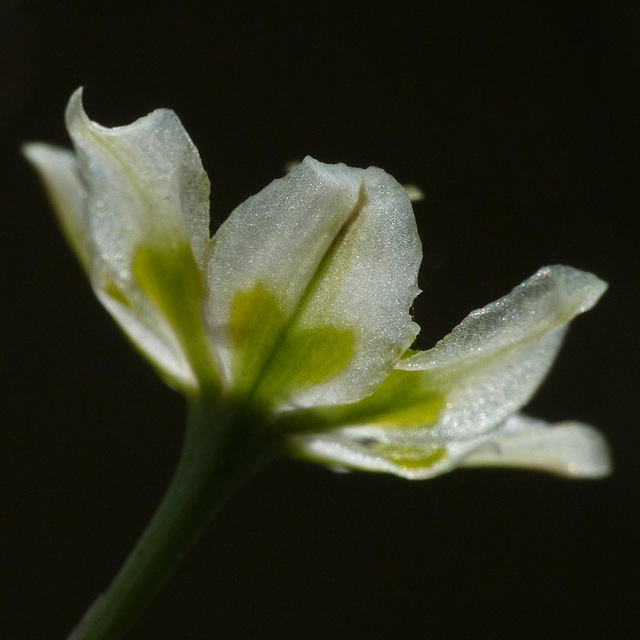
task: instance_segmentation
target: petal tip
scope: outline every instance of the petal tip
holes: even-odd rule
[[[68,130],[71,131],[76,128],[78,124],[83,124],[86,126],[93,123],[90,121],[84,109],[83,102],[83,87],[79,87],[74,91],[69,100],[65,113],[65,120]]]
[[[600,479],[611,475],[613,471],[613,466],[610,447],[604,436],[595,428],[586,424],[575,422],[565,422],[552,427],[552,430],[563,430],[563,440],[570,442],[571,446],[567,448],[566,466],[559,473],[569,478],[584,479]]]
[[[564,294],[567,298],[573,298],[577,303],[577,308],[580,313],[584,312],[592,308],[598,301],[608,288],[608,284],[594,274],[589,272],[565,265],[554,265],[541,268],[538,273],[542,277],[546,277],[552,279],[561,287]]]
[[[497,466],[537,470],[572,479],[597,479],[611,475],[612,467],[610,451],[607,441],[599,431],[590,425],[573,421],[551,424],[520,414],[513,415],[495,432],[481,439],[478,446],[461,452],[459,466]]]
[[[28,162],[37,167],[41,162],[41,157],[48,147],[45,143],[37,142],[29,142],[27,143],[23,143],[20,147],[20,153]]]

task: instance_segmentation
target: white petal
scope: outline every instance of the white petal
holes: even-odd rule
[[[40,143],[33,143],[24,145],[23,152],[26,158],[34,165],[45,185],[49,197],[67,239],[76,253],[85,270],[89,268],[91,250],[88,241],[84,211],[86,199],[86,190],[80,179],[75,155],[71,151]]]
[[[121,329],[135,347],[149,360],[163,380],[172,387],[179,389],[193,388],[198,384],[191,365],[172,327],[157,311],[152,305],[143,299],[133,308],[113,297],[100,288],[95,288],[94,292],[100,301],[118,323]]]
[[[431,478],[459,467],[470,466],[495,466],[514,467],[544,471],[575,478],[597,478],[609,475],[611,468],[608,446],[601,435],[590,426],[573,422],[550,425],[542,421],[518,415],[511,417],[492,431],[469,439],[443,441],[433,438],[427,430],[388,429],[376,427],[346,428],[327,433],[294,436],[290,438],[291,451],[294,456],[324,464],[335,469],[383,472],[414,480]]]
[[[524,405],[531,397],[547,373],[561,344],[567,324],[577,315],[591,308],[606,289],[606,284],[593,275],[565,266],[551,266],[540,270],[506,296],[482,309],[475,311],[432,349],[400,361],[396,368],[414,371],[424,377],[424,388],[443,396],[445,404],[437,424],[430,428],[431,436],[440,438],[467,437],[490,430]]]
[[[190,388],[195,382],[193,366],[197,360],[200,370],[210,369],[199,307],[202,282],[201,268],[208,239],[208,182],[196,150],[174,113],[161,109],[125,127],[105,128],[89,120],[82,107],[79,89],[72,97],[67,108],[67,127],[74,143],[75,153],[39,144],[27,145],[25,154],[38,168],[67,236],[89,276],[96,295],[119,323],[126,334],[154,364],[171,385]]]
[[[190,244],[197,263],[201,266],[205,246],[209,237],[208,195],[209,184],[197,151],[176,115],[170,110],[157,110],[127,126],[107,128],[89,120],[82,106],[80,89],[73,94],[66,110],[67,126],[76,150],[79,170],[88,192],[86,211],[88,232],[98,258],[108,264],[109,269],[125,280],[129,279],[132,257],[138,245],[186,240]]]
[[[262,351],[255,364],[256,376],[268,377],[274,354],[288,335],[329,329],[338,335],[351,335],[354,342],[353,352],[340,372],[309,387],[292,385],[289,397],[285,394],[279,399],[281,403],[302,406],[343,403],[357,400],[373,390],[385,377],[401,354],[411,343],[418,329],[409,316],[411,302],[418,292],[416,281],[421,252],[411,205],[401,185],[380,169],[354,169],[341,165],[325,165],[308,158],[299,167],[238,207],[216,234],[216,243],[208,268],[208,322],[232,383],[241,366],[232,337],[232,312],[237,295],[260,288],[277,302],[277,314],[282,314],[283,330],[268,337],[269,326],[265,326],[264,340],[271,341],[259,347]],[[256,308],[254,323],[262,323],[260,309]]]
[[[112,285],[116,281],[103,271],[92,271],[95,249],[92,245],[88,229],[86,189],[79,176],[76,157],[71,151],[33,142],[23,148],[24,154],[37,169],[45,185],[52,204],[67,238],[89,276],[97,296],[103,304],[114,317],[130,340],[149,358],[171,386],[189,387],[196,383],[193,374],[171,329],[153,306],[141,296],[137,296],[137,304],[133,306],[114,296],[106,285],[105,276]]]
[[[608,446],[601,434],[591,426],[576,422],[564,422],[552,425],[520,415],[511,416],[499,429],[490,434],[484,443],[468,453],[460,461],[460,466],[498,466],[528,468],[576,478],[599,478],[611,474],[611,462]]]

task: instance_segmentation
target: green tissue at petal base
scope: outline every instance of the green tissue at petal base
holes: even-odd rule
[[[172,325],[179,328],[181,333],[189,334],[201,325],[199,302],[202,292],[202,275],[196,264],[190,247],[186,244],[175,247],[159,249],[151,246],[140,246],[136,251],[133,262],[133,275],[140,288],[162,313]]]
[[[425,385],[423,376],[418,372],[398,370],[393,370],[376,391],[361,401],[352,405],[345,405],[342,410],[345,414],[352,413],[349,422],[365,422],[370,420],[381,426],[408,428],[426,427],[436,422],[444,403],[442,395],[428,389]]]
[[[436,445],[431,445],[430,451],[419,447],[397,448],[391,445],[378,445],[373,450],[400,467],[407,469],[423,469],[428,468],[443,460],[446,455],[446,450]]]
[[[363,425],[375,425],[380,427],[413,429],[428,427],[436,423],[445,402],[444,396],[428,388],[425,377],[422,372],[399,370],[392,371],[376,391],[359,402],[336,406],[316,407],[297,412],[296,416],[290,420],[288,415],[283,418],[282,429],[286,431],[324,431],[346,426]]]
[[[277,298],[264,283],[260,282],[253,287],[236,293],[231,306],[230,338],[234,348],[234,384],[237,389],[254,392],[261,401],[271,404],[293,392],[323,383],[342,372],[354,356],[355,340],[352,331],[331,326],[302,327],[287,317]]]
[[[135,253],[131,272],[140,289],[166,319],[183,348],[196,376],[202,379],[218,380],[211,354],[211,346],[205,332],[200,309],[200,305],[203,289],[202,274],[196,263],[190,246],[186,243],[175,246],[140,246]]]

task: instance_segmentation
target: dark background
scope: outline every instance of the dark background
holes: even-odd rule
[[[228,505],[129,636],[141,639],[342,640],[416,638],[616,639],[637,637],[639,563],[638,306],[637,289],[640,21],[637,3],[545,4],[531,2],[388,4],[348,2],[162,3],[4,0],[0,14],[0,93],[3,418],[0,433],[0,638],[24,640],[62,639],[113,576],[160,499],[176,461],[182,434],[183,404],[133,352],[97,302],[60,235],[34,175],[17,152],[21,141],[39,139],[67,145],[62,112],[73,89],[83,84],[88,115],[106,125],[125,124],[159,106],[174,107],[196,143],[211,178],[214,228],[237,204],[281,174],[285,162],[308,154],[327,162],[381,166],[401,181],[421,184],[427,199],[415,206],[425,250],[416,320],[424,327],[420,347],[431,346],[470,311],[501,296],[544,264],[560,262],[594,271],[612,286],[598,307],[575,323],[557,365],[528,410],[548,420],[579,419],[598,425],[607,434],[615,454],[616,474],[601,482],[572,482],[521,471],[461,471],[416,484],[387,476],[335,475],[319,467],[283,460],[263,472]]]

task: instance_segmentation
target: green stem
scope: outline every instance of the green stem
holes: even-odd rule
[[[248,414],[237,408],[221,407],[219,403],[200,394],[190,400],[187,430],[182,454],[168,491],[147,528],[110,586],[89,611],[68,640],[112,640],[121,636],[130,626],[150,601],[196,539],[209,520],[237,487],[274,455],[276,444],[274,437]]]

